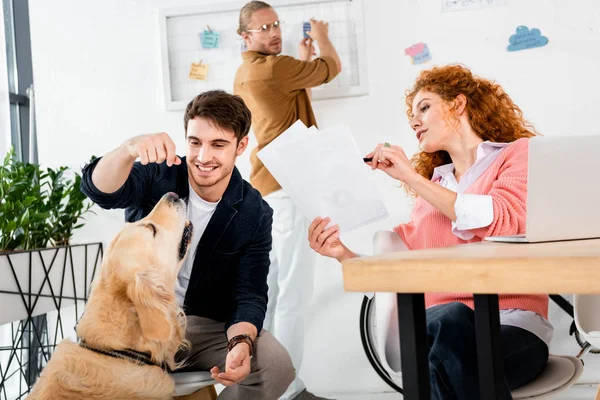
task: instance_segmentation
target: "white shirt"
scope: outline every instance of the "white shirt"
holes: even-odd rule
[[[461,239],[468,240],[475,236],[468,230],[484,227],[490,225],[494,219],[492,197],[488,195],[468,194],[463,192],[470,187],[492,163],[500,153],[509,143],[498,143],[486,141],[480,144],[477,149],[477,157],[475,162],[465,173],[457,183],[454,173],[454,167],[452,163],[435,168],[432,180],[434,181],[440,178],[439,185],[457,193],[457,198],[454,206],[457,219],[452,224],[452,233]],[[553,335],[553,328],[549,321],[534,312],[517,309],[500,310],[500,324],[518,327],[533,333],[549,346]]]
[[[188,218],[193,225],[193,234],[189,249],[185,260],[179,272],[175,288],[176,297],[179,305],[183,306],[184,301],[189,282],[195,256],[198,244],[210,220],[213,215],[220,200],[214,203],[203,200],[193,189],[189,184],[189,196],[187,212],[188,212]]]

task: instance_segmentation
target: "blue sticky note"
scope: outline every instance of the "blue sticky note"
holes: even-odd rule
[[[509,39],[510,44],[507,48],[508,51],[516,51],[529,49],[539,47],[545,46],[548,42],[548,37],[542,36],[540,30],[535,28],[530,30],[527,26],[520,26],[516,28],[516,33],[512,35]]]
[[[431,55],[427,45],[426,43],[421,53],[416,54],[412,57],[414,65],[415,64],[420,64],[431,60]]]
[[[310,22],[304,22],[303,25],[303,37],[305,38],[309,38],[309,36],[306,32],[311,30],[311,26]]]
[[[220,35],[218,32],[205,30],[205,31],[200,34],[201,42],[203,48],[217,48],[219,47],[219,43]]]

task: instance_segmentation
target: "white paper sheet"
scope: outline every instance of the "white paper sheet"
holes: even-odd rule
[[[361,226],[386,217],[388,212],[371,178],[372,171],[365,165],[349,128],[341,125],[319,131],[312,126],[309,130],[299,121],[256,154],[266,167],[289,195],[310,222],[316,217],[330,217],[333,224],[339,224],[341,232],[346,232]]]

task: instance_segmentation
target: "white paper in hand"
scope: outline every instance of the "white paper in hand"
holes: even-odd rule
[[[338,224],[342,232],[348,231],[385,217],[389,215],[370,176],[371,172],[364,162],[348,127],[337,126],[315,133],[316,128],[306,129],[299,121],[291,127],[257,154],[268,170],[287,192],[306,217],[311,221],[316,217],[330,217],[333,224]]]
[[[286,173],[287,165],[280,149],[288,148],[296,140],[301,140],[306,138],[308,129],[299,119],[293,125],[272,141],[265,147],[257,153],[258,157],[277,181],[287,192],[302,212],[308,207],[304,202],[305,199],[295,193],[296,189],[293,182],[290,181]]]

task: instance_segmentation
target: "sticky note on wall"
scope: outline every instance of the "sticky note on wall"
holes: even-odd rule
[[[427,44],[422,43],[418,43],[405,49],[405,54],[410,56],[413,64],[420,64],[431,60],[430,52]]]
[[[200,34],[201,41],[202,47],[206,49],[209,48],[219,48],[220,33],[218,32],[205,30],[205,31]]]
[[[516,28],[516,33],[510,36],[509,41],[509,45],[507,48],[508,51],[516,51],[529,49],[539,47],[545,46],[548,42],[548,37],[542,36],[540,30],[535,28],[530,30],[527,26],[520,26]]]
[[[202,80],[206,80],[208,69],[208,68],[207,64],[203,64],[202,62],[198,63],[192,63],[190,68],[189,77],[191,79]]]
[[[310,37],[309,36],[306,32],[311,30],[311,26],[310,22],[303,22],[303,36],[305,39]]]

